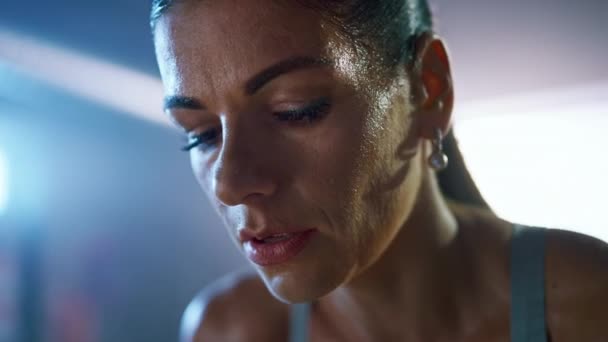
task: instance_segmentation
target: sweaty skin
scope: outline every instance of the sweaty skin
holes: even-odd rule
[[[158,23],[156,35],[169,38],[158,42],[159,60],[168,95],[183,95],[195,98],[204,105],[205,110],[175,109],[171,113],[177,123],[188,132],[200,132],[221,125],[222,140],[215,146],[204,151],[192,149],[191,156],[194,173],[236,241],[240,227],[316,227],[320,233],[295,262],[284,267],[260,269],[260,274],[276,296],[287,301],[299,301],[322,296],[358,273],[376,258],[392,239],[412,206],[419,182],[414,171],[406,178],[401,170],[410,168],[419,143],[410,132],[416,128],[410,116],[409,95],[404,82],[382,85],[371,84],[362,76],[369,71],[334,33],[322,31],[318,16],[312,11],[301,13],[297,19],[275,27],[259,24],[276,21],[275,15],[293,16],[293,9],[276,6],[274,11],[235,6],[236,12],[247,18],[236,26],[222,14],[222,5],[178,6]],[[251,75],[269,66],[295,56],[309,56],[330,61],[328,66],[312,67],[288,73],[271,81],[253,95],[243,95],[243,86]],[[271,113],[304,106],[319,98],[328,98],[332,108],[324,118],[310,124],[276,122]],[[192,25],[200,20],[199,14],[205,16],[208,26]],[[295,36],[289,32],[306,32],[305,37]],[[226,64],[227,56],[235,56],[235,60]],[[202,37],[195,45],[190,37]],[[399,144],[401,156],[395,158]]]
[[[391,76],[381,72],[372,55],[352,44],[320,15],[293,2],[241,0],[179,2],[158,20],[154,33],[158,61],[167,98],[182,97],[166,109],[175,124],[191,137],[210,131],[212,139],[190,150],[192,168],[199,184],[222,219],[237,248],[244,249],[238,237],[242,228],[313,227],[319,231],[300,254],[280,266],[263,267],[254,265],[257,275],[235,275],[205,290],[193,305],[198,306],[198,323],[184,329],[184,340],[242,341],[280,341],[286,339],[287,302],[314,301],[311,325],[313,340],[350,341],[463,341],[508,341],[510,291],[509,286],[508,257],[511,224],[495,216],[491,211],[451,202],[442,196],[433,173],[426,164],[435,128],[449,131],[453,92],[449,63],[442,41],[433,35],[422,36],[416,45],[417,64],[400,66]],[[566,338],[586,334],[592,339],[607,338],[605,328],[588,317],[607,315],[599,310],[607,305],[608,259],[605,245],[588,237],[551,230],[547,256],[548,318],[553,341],[570,341]],[[295,58],[321,61],[283,73],[255,87],[251,78],[275,64]],[[276,113],[307,108],[320,101],[330,105],[314,119],[280,120]],[[584,272],[572,262],[587,264]],[[588,330],[578,332],[576,321]],[[580,309],[578,302],[589,304]]]

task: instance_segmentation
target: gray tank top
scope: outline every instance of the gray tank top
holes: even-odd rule
[[[515,224],[511,244],[511,256],[510,260],[511,270],[511,323],[510,328],[511,342],[547,342],[547,335],[545,315],[545,229],[538,227],[529,227]],[[291,305],[290,322],[290,342],[309,342],[309,329],[310,303],[303,303]]]

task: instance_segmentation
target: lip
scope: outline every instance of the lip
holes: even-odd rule
[[[277,233],[263,232],[253,235],[250,231],[245,230],[240,233],[240,237],[243,242],[244,250],[247,257],[253,262],[261,266],[271,266],[280,264],[288,261],[300,253],[306,247],[308,243],[318,230],[316,229],[307,229],[294,232],[279,232]],[[263,239],[281,234],[285,234],[285,238],[275,241],[262,241]]]

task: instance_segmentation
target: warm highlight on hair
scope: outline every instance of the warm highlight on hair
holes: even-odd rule
[[[379,64],[386,70],[388,76],[393,68],[405,62],[412,62],[415,41],[417,37],[424,33],[432,31],[433,27],[432,15],[427,0],[290,0],[295,1],[303,6],[317,11],[329,22],[337,27],[339,31],[351,40],[355,45],[365,48],[374,58],[374,62]],[[448,168],[437,174],[440,187],[444,195],[456,201],[483,207],[488,207],[471,177],[465,165],[452,129],[444,139],[444,149],[450,161]],[[178,1],[201,1],[199,0],[152,0],[150,23],[153,30],[156,21]]]

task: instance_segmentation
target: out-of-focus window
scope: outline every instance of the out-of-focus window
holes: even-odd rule
[[[506,219],[526,224],[574,230],[608,241],[608,219],[604,212],[608,194],[608,160],[605,156],[605,149],[608,145],[608,136],[605,131],[608,126],[608,84],[597,84],[589,86],[531,94],[465,105],[460,110],[455,127],[458,140],[471,173],[489,203],[498,214]]]

